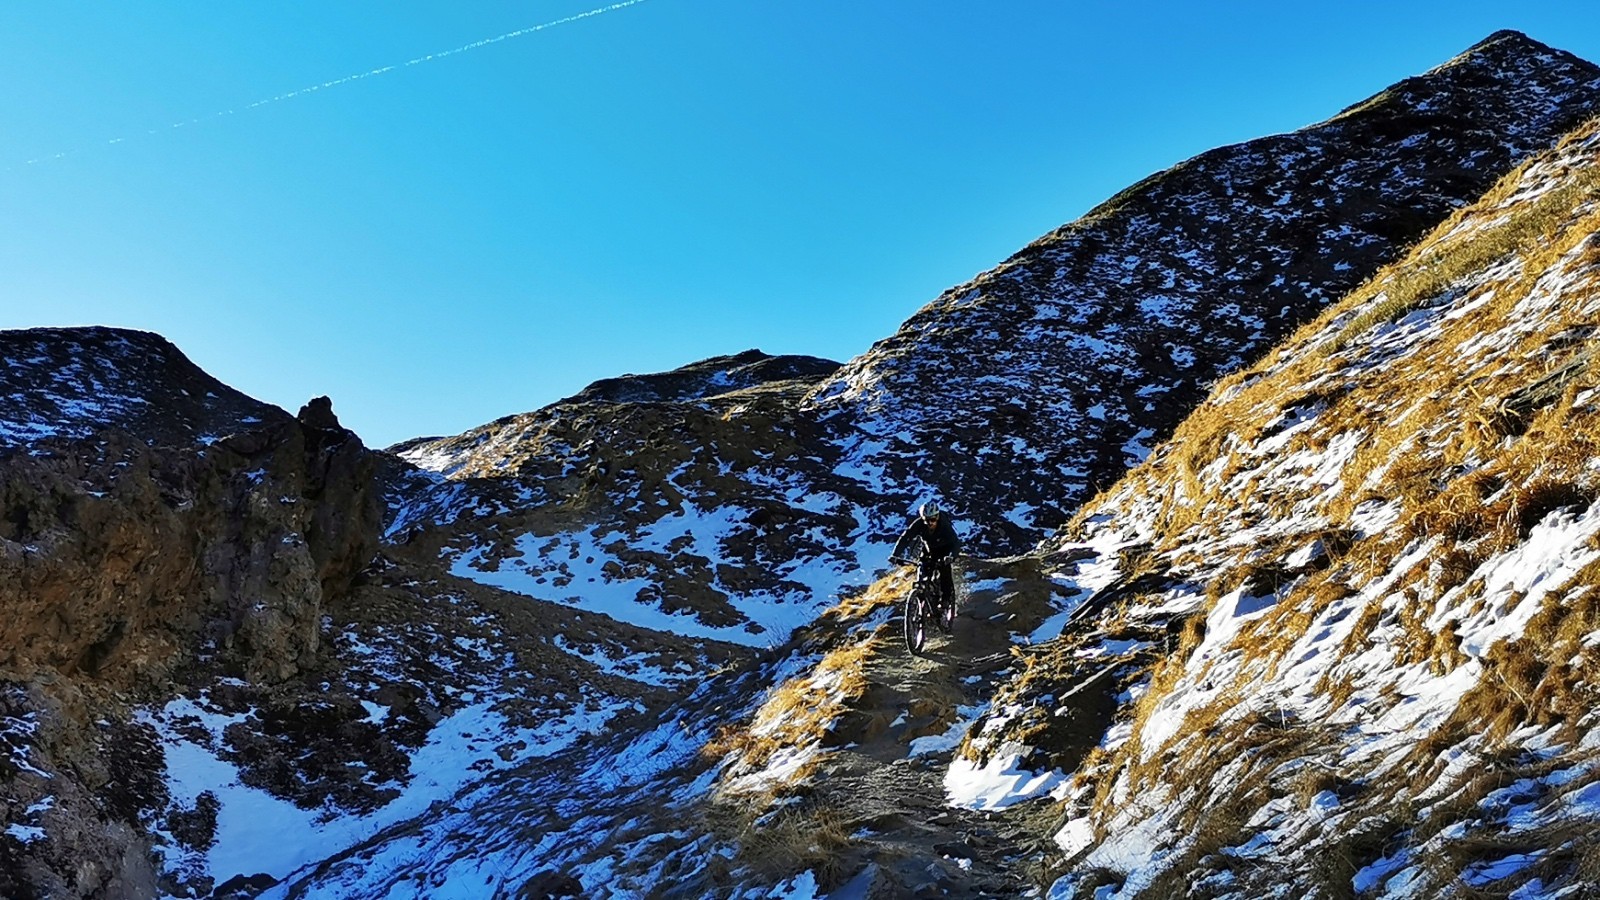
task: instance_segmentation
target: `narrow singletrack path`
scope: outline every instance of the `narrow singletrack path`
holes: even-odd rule
[[[842,814],[859,836],[871,873],[866,897],[1023,897],[1038,888],[1044,853],[1026,819],[1040,815],[1041,803],[1029,803],[1003,810],[981,811],[951,806],[946,801],[944,778],[960,739],[925,742],[912,749],[916,738],[946,736],[956,722],[969,722],[988,701],[995,685],[1014,661],[1011,650],[1017,631],[1028,632],[1051,611],[1040,590],[1007,588],[976,591],[962,603],[950,636],[932,626],[922,655],[910,655],[896,619],[881,649],[865,663],[870,689],[836,730],[839,743],[814,780],[814,803]],[[995,564],[974,563],[991,584]]]

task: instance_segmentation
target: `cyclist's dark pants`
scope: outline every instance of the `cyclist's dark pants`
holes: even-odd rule
[[[947,557],[936,564],[939,572],[942,601],[948,607],[953,608],[954,598],[952,567],[950,559]]]

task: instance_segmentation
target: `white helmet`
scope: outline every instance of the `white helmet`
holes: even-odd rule
[[[936,502],[929,501],[922,504],[919,510],[919,517],[926,521],[936,520],[941,514],[941,510]]]

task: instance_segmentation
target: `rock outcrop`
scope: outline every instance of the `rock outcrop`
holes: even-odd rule
[[[56,366],[60,347],[97,346],[99,354],[73,363],[101,383],[114,371],[128,397],[195,397],[200,422],[130,404],[132,413],[54,421],[61,435],[0,449],[0,605],[8,611],[0,626],[0,726],[10,755],[0,765],[10,832],[0,839],[3,896],[153,896],[156,882],[147,831],[166,804],[163,754],[150,728],[128,717],[141,698],[165,698],[196,671],[214,671],[262,686],[284,682],[318,665],[324,614],[349,593],[377,552],[381,511],[375,456],[333,420],[300,422],[199,377],[169,345],[138,335],[125,338],[95,331],[26,333],[34,355],[10,362],[4,376],[37,385],[32,368]],[[192,437],[225,424],[244,430]],[[58,377],[54,405],[69,402]],[[188,389],[166,379],[177,372]]]
[[[1,459],[0,500],[7,514],[0,528],[0,589],[12,614],[0,626],[0,666],[25,678],[44,670],[89,676],[125,687],[162,680],[197,654],[219,654],[248,678],[288,678],[316,653],[318,621],[325,604],[343,594],[376,553],[381,506],[374,482],[375,460],[349,432],[329,432],[288,420],[220,438],[205,447],[152,447],[126,431],[103,431],[88,439],[36,441],[28,453],[12,453]]]

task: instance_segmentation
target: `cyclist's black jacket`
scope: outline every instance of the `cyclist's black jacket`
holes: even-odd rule
[[[951,523],[950,516],[946,514],[939,517],[936,525],[930,527],[921,517],[915,518],[897,542],[891,554],[891,558],[904,558],[904,551],[914,549],[918,540],[926,541],[928,552],[936,559],[946,558],[958,552],[961,548],[960,541]]]

